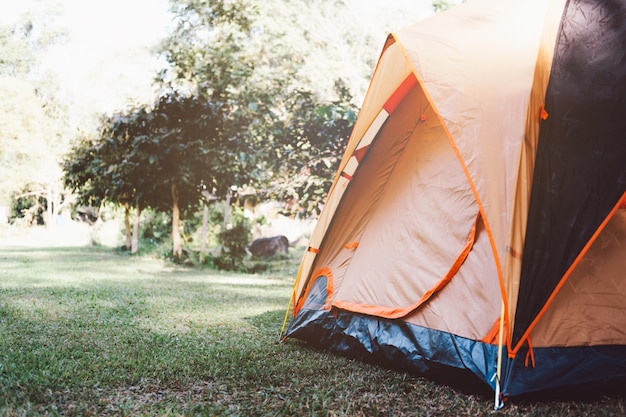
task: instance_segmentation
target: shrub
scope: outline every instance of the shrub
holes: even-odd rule
[[[249,222],[243,215],[243,211],[234,209],[232,227],[222,231],[218,234],[218,238],[221,244],[221,248],[220,255],[214,259],[215,266],[220,269],[236,271],[240,271],[244,269],[243,260],[247,254],[245,249],[251,237],[251,226]]]
[[[45,221],[44,217],[47,206],[47,200],[42,196],[28,192],[25,187],[21,192],[14,192],[11,200],[10,215],[9,215],[11,223],[22,225],[44,225]]]

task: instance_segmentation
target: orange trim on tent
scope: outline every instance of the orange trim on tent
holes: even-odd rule
[[[304,303],[305,299],[304,297],[300,297],[300,299],[295,303],[293,307],[292,314],[293,317],[297,317],[298,314],[300,310]]]
[[[500,323],[501,319],[499,318],[497,319],[496,319],[493,325],[489,331],[480,341],[487,344],[497,345],[499,341],[498,340],[499,333],[500,329]]]
[[[526,355],[525,362],[525,367],[529,367],[529,360],[532,367],[533,368],[535,368],[535,364],[534,351],[532,345],[531,339],[529,336],[527,340],[528,344],[528,351]]]
[[[417,83],[417,79],[414,73],[412,71],[394,92],[388,100],[387,100],[383,106],[384,110],[388,112],[386,113],[392,114],[401,101],[405,98],[408,93]]]
[[[540,110],[540,118],[541,120],[545,120],[549,117],[549,113],[546,110],[544,106],[544,104],[542,104]]]
[[[344,247],[346,249],[354,249],[358,247],[359,246],[359,242],[357,241],[353,242],[350,242],[345,244]]]
[[[333,302],[331,306],[341,309],[390,319],[396,319],[406,317],[430,299],[436,293],[442,289],[456,274],[466,259],[474,244],[478,220],[482,216],[478,213],[469,233],[464,246],[458,255],[448,272],[441,278],[437,284],[423,295],[417,303],[407,307],[387,307],[354,303],[337,301]]]
[[[327,276],[327,285],[326,289],[327,293],[327,298],[325,303],[322,309],[330,310],[330,306],[334,292],[334,281],[332,271],[329,267],[324,267],[317,271],[316,279],[321,276]]]
[[[333,291],[334,287],[333,288],[332,270],[327,267],[322,267],[316,272],[305,288],[303,295],[295,306],[292,314],[294,318],[302,307],[305,301],[308,297],[310,291],[313,285],[317,279],[323,276],[327,276],[327,298],[323,309],[329,309],[328,305],[329,305]]]
[[[586,244],[565,273],[540,311],[528,327],[513,350],[510,352],[510,356],[514,356],[519,350],[525,341],[529,339],[531,332],[548,309],[550,305],[562,287],[595,241],[618,210],[626,200],[626,190],[620,199],[606,217]]]

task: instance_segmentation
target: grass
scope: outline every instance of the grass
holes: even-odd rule
[[[520,401],[508,403],[502,411],[492,411],[492,397],[462,391],[424,379],[311,349],[291,339],[281,344],[277,340],[296,268],[295,261],[273,272],[260,275],[244,275],[169,266],[155,259],[126,256],[105,248],[0,248],[0,416],[76,415],[85,416],[127,415],[166,416],[190,415],[225,416],[443,416],[486,415],[523,416],[626,416],[625,396],[598,396],[583,400]]]

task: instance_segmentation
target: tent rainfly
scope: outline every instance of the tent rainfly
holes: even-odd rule
[[[388,36],[340,166],[298,272],[283,336],[408,369],[425,375],[443,369],[470,371],[494,390],[498,408],[503,398],[556,388],[626,381],[626,2],[619,0],[471,0]]]

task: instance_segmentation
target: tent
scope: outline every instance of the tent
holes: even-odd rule
[[[439,369],[470,371],[495,391],[497,407],[502,397],[573,386],[626,381],[626,3],[622,0],[471,0],[388,36],[336,176],[299,269],[283,336],[428,375]]]

